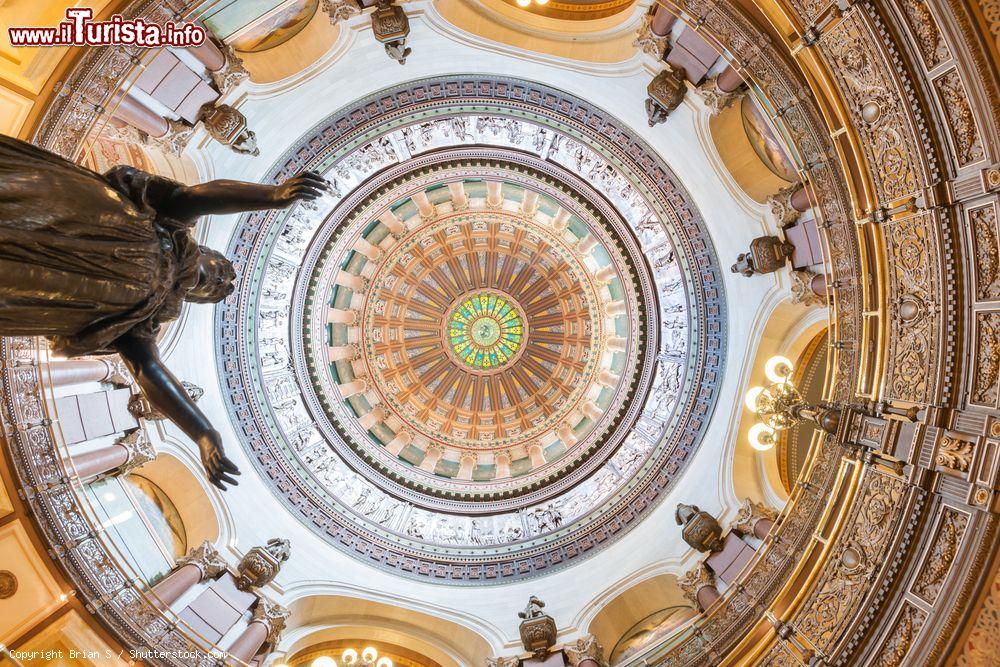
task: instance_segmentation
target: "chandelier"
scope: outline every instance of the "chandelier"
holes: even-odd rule
[[[835,432],[839,424],[838,413],[824,404],[814,405],[807,403],[791,379],[793,368],[792,362],[785,357],[778,355],[770,358],[765,364],[764,373],[771,384],[764,386],[757,386],[748,390],[745,399],[746,407],[756,415],[758,422],[751,427],[748,435],[751,447],[759,451],[768,451],[777,443],[777,433],[792,427],[805,421],[811,421],[824,430],[831,433]]]
[[[316,658],[310,663],[310,667],[393,667],[394,663],[389,657],[384,656],[380,657],[377,650],[373,646],[368,646],[359,651],[353,648],[348,648],[342,651],[339,658],[324,655]]]

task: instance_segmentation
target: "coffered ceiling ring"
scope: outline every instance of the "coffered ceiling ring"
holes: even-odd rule
[[[567,264],[577,263],[576,269],[560,272],[560,276],[576,275],[575,281],[586,282],[586,312],[601,311],[609,302],[617,314],[612,318],[619,330],[608,336],[603,318],[593,317],[588,343],[601,346],[602,352],[586,362],[584,375],[574,376],[572,404],[534,429],[525,428],[524,438],[510,437],[490,443],[493,450],[514,445],[520,454],[511,460],[514,469],[527,458],[525,441],[557,430],[559,417],[581,406],[586,389],[603,380],[615,393],[599,400],[601,415],[587,432],[576,431],[572,447],[574,458],[560,460],[559,466],[546,465],[503,482],[450,480],[431,470],[398,470],[397,453],[361,451],[355,446],[344,457],[363,475],[374,469],[402,486],[391,486],[390,491],[417,504],[466,513],[486,513],[519,508],[566,490],[593,472],[597,463],[586,459],[596,452],[604,459],[612,454],[642,410],[654,372],[657,325],[648,326],[647,304],[657,302],[656,288],[645,267],[638,273],[628,267],[637,259],[645,265],[639,245],[634,239],[625,242],[631,260],[626,261],[625,248],[611,248],[608,273],[627,277],[615,287],[622,300],[611,300],[607,285],[599,285],[573,249],[564,244],[560,251]],[[302,273],[314,276],[302,298],[314,305],[303,317],[293,316],[293,329],[303,322],[302,335],[306,341],[306,365],[310,370],[309,378],[301,377],[299,382],[317,387],[318,398],[309,397],[314,409],[332,415],[331,420],[316,419],[324,429],[334,430],[348,443],[370,442],[369,427],[358,430],[352,411],[360,410],[367,414],[372,405],[362,404],[346,408],[338,403],[338,388],[322,368],[330,362],[329,355],[319,355],[314,351],[329,349],[320,329],[311,323],[328,321],[329,286],[344,266],[356,266],[347,257],[357,244],[360,231],[371,227],[354,222],[358,219],[377,219],[391,202],[408,201],[411,194],[438,183],[452,182],[461,175],[480,180],[469,185],[482,187],[486,179],[500,179],[515,190],[528,183],[551,210],[556,196],[575,221],[600,215],[598,209],[584,200],[567,199],[565,181],[573,179],[567,174],[559,174],[559,181],[516,163],[525,158],[498,150],[471,149],[440,152],[431,157],[414,160],[398,170],[411,172],[401,182],[370,195],[365,202],[344,206],[345,219],[328,219],[303,263]],[[386,389],[377,369],[373,375],[370,368],[362,373],[372,386],[366,390],[373,402],[386,405],[395,416],[400,410],[390,394],[399,389]],[[522,213],[469,209],[453,213],[460,219],[484,215],[512,224]],[[340,342],[357,345],[359,360],[353,364],[363,363],[368,349],[379,345],[362,332],[367,317],[362,317],[356,336],[362,343],[348,342],[342,333]],[[423,435],[454,451],[483,449],[474,443],[441,437],[419,427]],[[450,212],[430,223],[417,222],[426,230],[457,229]],[[343,386],[354,380],[358,369],[349,367],[340,359],[337,376]],[[621,347],[618,358],[612,359],[606,347],[612,337]],[[551,233],[532,227],[539,244],[544,236],[556,244]],[[379,272],[368,277],[369,285],[379,284]],[[462,227],[474,236],[475,222]],[[449,311],[444,301],[437,311],[443,315]],[[361,302],[368,303],[372,289],[367,289]],[[544,342],[542,329],[537,330],[535,340]],[[350,298],[337,303],[345,309]],[[336,435],[328,435],[327,440],[339,442]],[[616,220],[619,227],[628,225],[623,219]],[[328,236],[338,238],[334,244],[326,240]],[[473,208],[482,199],[473,197]],[[398,246],[408,252],[406,242]],[[353,228],[354,234],[340,234]],[[601,366],[611,370],[601,374]],[[671,298],[685,299],[680,293]],[[397,173],[393,168],[385,177]],[[354,451],[361,459],[351,458]],[[411,211],[411,219],[420,217]],[[296,304],[292,312],[301,312]],[[438,499],[425,497],[429,493]]]

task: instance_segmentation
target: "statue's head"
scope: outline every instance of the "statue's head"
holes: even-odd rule
[[[234,289],[235,271],[229,260],[222,254],[210,248],[200,246],[201,255],[199,259],[199,280],[195,287],[190,290],[185,298],[188,302],[203,303],[216,303],[226,298]]]

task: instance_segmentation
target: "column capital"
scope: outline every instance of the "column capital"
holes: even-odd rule
[[[715,588],[716,582],[714,575],[701,562],[696,567],[688,572],[678,579],[678,584],[685,598],[692,603],[695,607],[700,608],[697,595],[702,588],[709,587]]]
[[[118,474],[125,475],[147,463],[156,459],[157,451],[150,441],[144,428],[140,427],[130,431],[116,441],[118,445],[125,447],[128,452],[128,458],[125,464],[119,467]]]
[[[266,641],[272,645],[278,642],[285,627],[291,611],[266,597],[261,596],[252,612],[251,623],[256,622],[264,624],[268,628],[268,633]]]
[[[217,44],[225,57],[225,66],[219,71],[211,73],[212,80],[222,97],[231,89],[250,76],[242,60],[236,53],[232,46],[220,40]]]
[[[732,526],[732,530],[744,535],[754,536],[754,525],[759,521],[763,519],[769,520],[773,522],[777,519],[777,512],[773,509],[761,503],[755,502],[746,497]]]
[[[176,564],[178,567],[190,564],[198,567],[202,574],[201,579],[203,580],[216,578],[228,569],[228,565],[221,557],[212,544],[206,540],[200,545],[190,550],[187,555],[177,559]]]
[[[501,657],[491,657],[486,659],[486,663],[487,667],[519,667],[521,662],[520,658],[516,656],[503,656]]]
[[[563,651],[568,663],[572,667],[578,667],[586,660],[592,661],[600,667],[607,667],[608,663],[604,657],[604,650],[595,635],[588,635],[578,639],[574,644],[564,646]]]
[[[341,21],[346,20],[361,13],[359,6],[355,0],[323,0],[321,8],[328,16],[331,24],[335,24]]]
[[[644,53],[658,60],[662,59],[669,45],[669,34],[661,35],[656,34],[652,29],[652,25],[654,17],[653,13],[647,13],[642,18],[641,24],[637,32],[633,42],[633,46],[639,49]]]

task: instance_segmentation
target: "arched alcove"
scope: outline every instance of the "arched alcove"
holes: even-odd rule
[[[763,204],[767,197],[788,186],[797,179],[795,172],[780,143],[776,138],[757,100],[752,96],[746,96],[724,109],[710,120],[710,128],[712,137],[723,163],[739,186],[755,201]]]
[[[473,0],[469,2],[456,2],[452,0],[436,0],[434,7],[441,17],[458,28],[491,41],[548,55],[595,63],[618,63],[632,58],[635,51],[633,44],[635,29],[638,25],[638,15],[634,7],[626,3],[614,14],[594,19],[590,13],[581,13],[582,19],[569,19],[565,13],[556,18],[529,11],[502,0]],[[581,49],[581,43],[586,43],[586,49]],[[565,8],[568,3],[559,3]]]
[[[336,44],[341,36],[341,28],[331,23],[329,16],[323,11],[316,11],[295,34],[282,41],[267,48],[250,52],[236,51],[249,73],[251,81],[258,84],[270,83],[290,77],[312,65]],[[235,48],[239,49],[241,43],[238,39],[234,44]]]
[[[161,453],[156,459],[137,470],[136,474],[156,485],[166,496],[176,509],[177,514],[185,529],[188,546],[195,546],[206,540],[214,543],[220,536],[220,523],[213,505],[203,484],[183,462],[169,454]]]
[[[640,581],[608,602],[594,617],[586,631],[595,635],[604,647],[612,664],[662,640],[674,629],[694,615],[695,611],[684,597],[674,575],[662,574]]]
[[[480,664],[496,652],[488,641],[475,631],[460,624],[426,613],[387,603],[342,595],[312,595],[297,600],[288,605],[292,613],[285,638],[279,648],[287,658],[303,653],[320,644],[342,640],[373,641],[405,647],[444,667],[461,667],[465,665]]]

